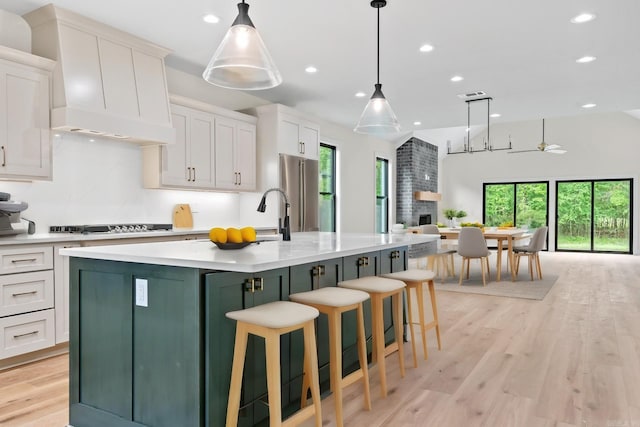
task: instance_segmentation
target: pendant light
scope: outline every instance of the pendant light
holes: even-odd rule
[[[373,0],[370,4],[372,7],[377,9],[377,83],[374,85],[375,89],[373,94],[365,108],[354,131],[361,133],[391,133],[400,131],[400,126],[396,116],[381,90],[380,77],[380,8],[386,6],[386,0]]]
[[[272,88],[282,83],[282,78],[263,41],[248,15],[249,5],[243,0],[238,6],[239,13],[209,63],[203,74],[203,78],[208,82],[225,88],[247,90],[256,90]]]

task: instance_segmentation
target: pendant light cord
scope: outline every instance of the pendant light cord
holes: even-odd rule
[[[378,6],[377,11],[377,84],[380,84],[380,80],[379,75],[380,77],[380,9]]]

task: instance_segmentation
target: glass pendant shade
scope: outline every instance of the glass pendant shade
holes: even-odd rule
[[[382,84],[375,84],[375,90],[364,110],[354,130],[355,132],[373,134],[395,133],[400,131],[400,125],[396,116],[389,103],[384,96],[381,89]]]
[[[208,82],[225,88],[247,90],[256,90],[272,88],[282,83],[282,78],[261,37],[248,16],[249,5],[244,3],[238,3],[239,14],[230,28],[210,61],[203,74],[203,78]]]

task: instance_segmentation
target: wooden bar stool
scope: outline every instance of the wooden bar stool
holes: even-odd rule
[[[417,367],[417,358],[413,322],[411,289],[415,289],[418,301],[419,321],[421,330],[424,359],[428,359],[426,331],[435,327],[438,347],[441,351],[441,340],[436,298],[433,280],[435,276],[435,272],[426,270],[411,269],[409,270],[382,275],[386,278],[400,280],[404,282],[406,286],[406,290],[408,310],[408,315],[412,345],[414,367]],[[434,321],[425,324],[423,284],[428,283]]]
[[[367,360],[366,340],[364,327],[363,302],[369,298],[369,293],[351,289],[332,287],[327,287],[311,291],[289,295],[290,299],[295,302],[311,306],[328,316],[329,324],[330,378],[331,389],[334,394],[336,417],[336,426],[343,427],[342,394],[342,389],[361,379],[363,380],[364,392],[364,403],[367,410],[371,409],[370,393]],[[357,309],[357,341],[360,369],[342,378],[342,332],[341,327],[342,313]],[[301,402],[305,405],[309,384],[305,375],[303,385],[303,389]]]
[[[227,317],[237,321],[236,335],[226,422],[226,427],[237,427],[244,364],[247,342],[249,333],[265,338],[267,384],[270,427],[299,425],[304,420],[315,417],[315,427],[321,427],[322,423],[317,355],[314,324],[314,320],[319,314],[318,310],[309,306],[286,301],[277,301],[242,310],[225,313]],[[281,408],[280,340],[280,336],[298,329],[304,329],[304,376],[309,376],[309,380],[313,404],[300,410],[283,422]]]
[[[382,397],[387,397],[386,375],[385,356],[391,353],[397,349],[399,358],[401,376],[405,377],[403,344],[402,303],[402,292],[405,287],[404,282],[397,280],[373,276],[339,282],[338,287],[353,289],[367,292],[371,299],[373,342],[373,360],[378,362]],[[392,297],[395,334],[395,341],[388,346],[385,346],[384,325],[383,298]]]

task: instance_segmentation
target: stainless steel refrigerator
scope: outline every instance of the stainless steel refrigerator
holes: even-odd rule
[[[287,195],[290,205],[290,224],[292,232],[307,231],[319,231],[319,219],[318,204],[319,200],[318,185],[319,180],[318,167],[318,161],[290,155],[280,154],[280,186]],[[280,212],[284,215],[284,202],[281,202]]]

